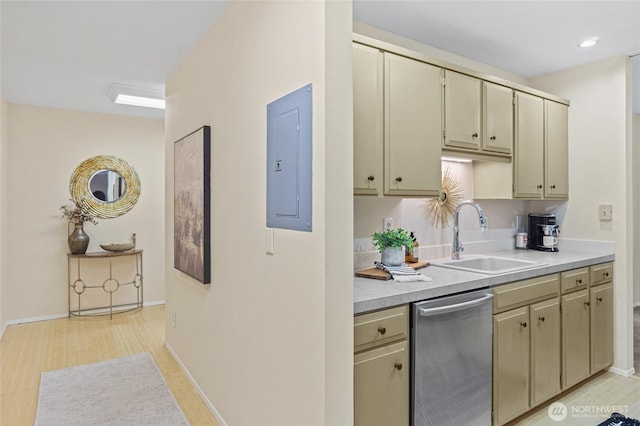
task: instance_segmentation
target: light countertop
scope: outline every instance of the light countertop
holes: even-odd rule
[[[482,254],[532,261],[546,264],[536,268],[498,275],[487,275],[434,266],[429,266],[418,271],[424,275],[433,279],[429,282],[416,282],[402,283],[391,280],[385,281],[358,277],[354,277],[354,314],[362,313],[408,303],[477,289],[485,287],[492,287],[508,283],[602,263],[614,261],[616,256],[611,252],[584,252],[573,250],[562,250],[558,252],[545,252],[533,250],[517,250],[516,249]],[[466,258],[465,254],[461,254],[461,258]]]

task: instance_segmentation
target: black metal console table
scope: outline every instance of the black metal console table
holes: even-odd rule
[[[82,254],[67,254],[68,258],[68,289],[69,317],[73,316],[83,316],[108,315],[111,319],[114,313],[118,313],[125,312],[141,308],[143,305],[143,283],[142,254],[143,250],[131,250],[124,252],[93,252]],[[81,276],[81,264],[88,259],[104,259],[108,261],[108,278],[98,285],[87,285]],[[130,256],[135,258],[135,274],[132,281],[126,282],[121,282],[113,276],[112,260],[122,256]],[[109,304],[105,306],[83,308],[81,304],[81,298],[87,289],[98,289],[100,288],[109,295]],[[129,303],[124,303],[116,305],[113,304],[113,295],[120,287],[133,286],[136,290],[136,300]],[[74,280],[72,277],[72,264],[77,262],[77,269],[73,272],[76,272]],[[77,295],[77,306],[72,306],[72,296],[74,300]]]

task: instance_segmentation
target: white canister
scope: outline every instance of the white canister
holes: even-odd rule
[[[521,249],[527,249],[528,237],[526,232],[518,232],[516,235],[516,248]]]

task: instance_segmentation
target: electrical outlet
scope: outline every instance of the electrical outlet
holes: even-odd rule
[[[602,221],[612,221],[613,217],[612,216],[612,205],[608,204],[604,204],[606,205],[599,205],[599,219]]]
[[[172,313],[172,327],[175,328],[176,328],[176,313],[174,310]]]
[[[394,222],[393,218],[384,218],[383,221],[383,231],[385,231],[390,230],[394,228]]]

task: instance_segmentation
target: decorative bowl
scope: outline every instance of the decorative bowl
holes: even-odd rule
[[[130,250],[134,248],[136,246],[132,243],[122,243],[118,244],[100,244],[100,247],[105,250],[111,252],[122,252]]]

